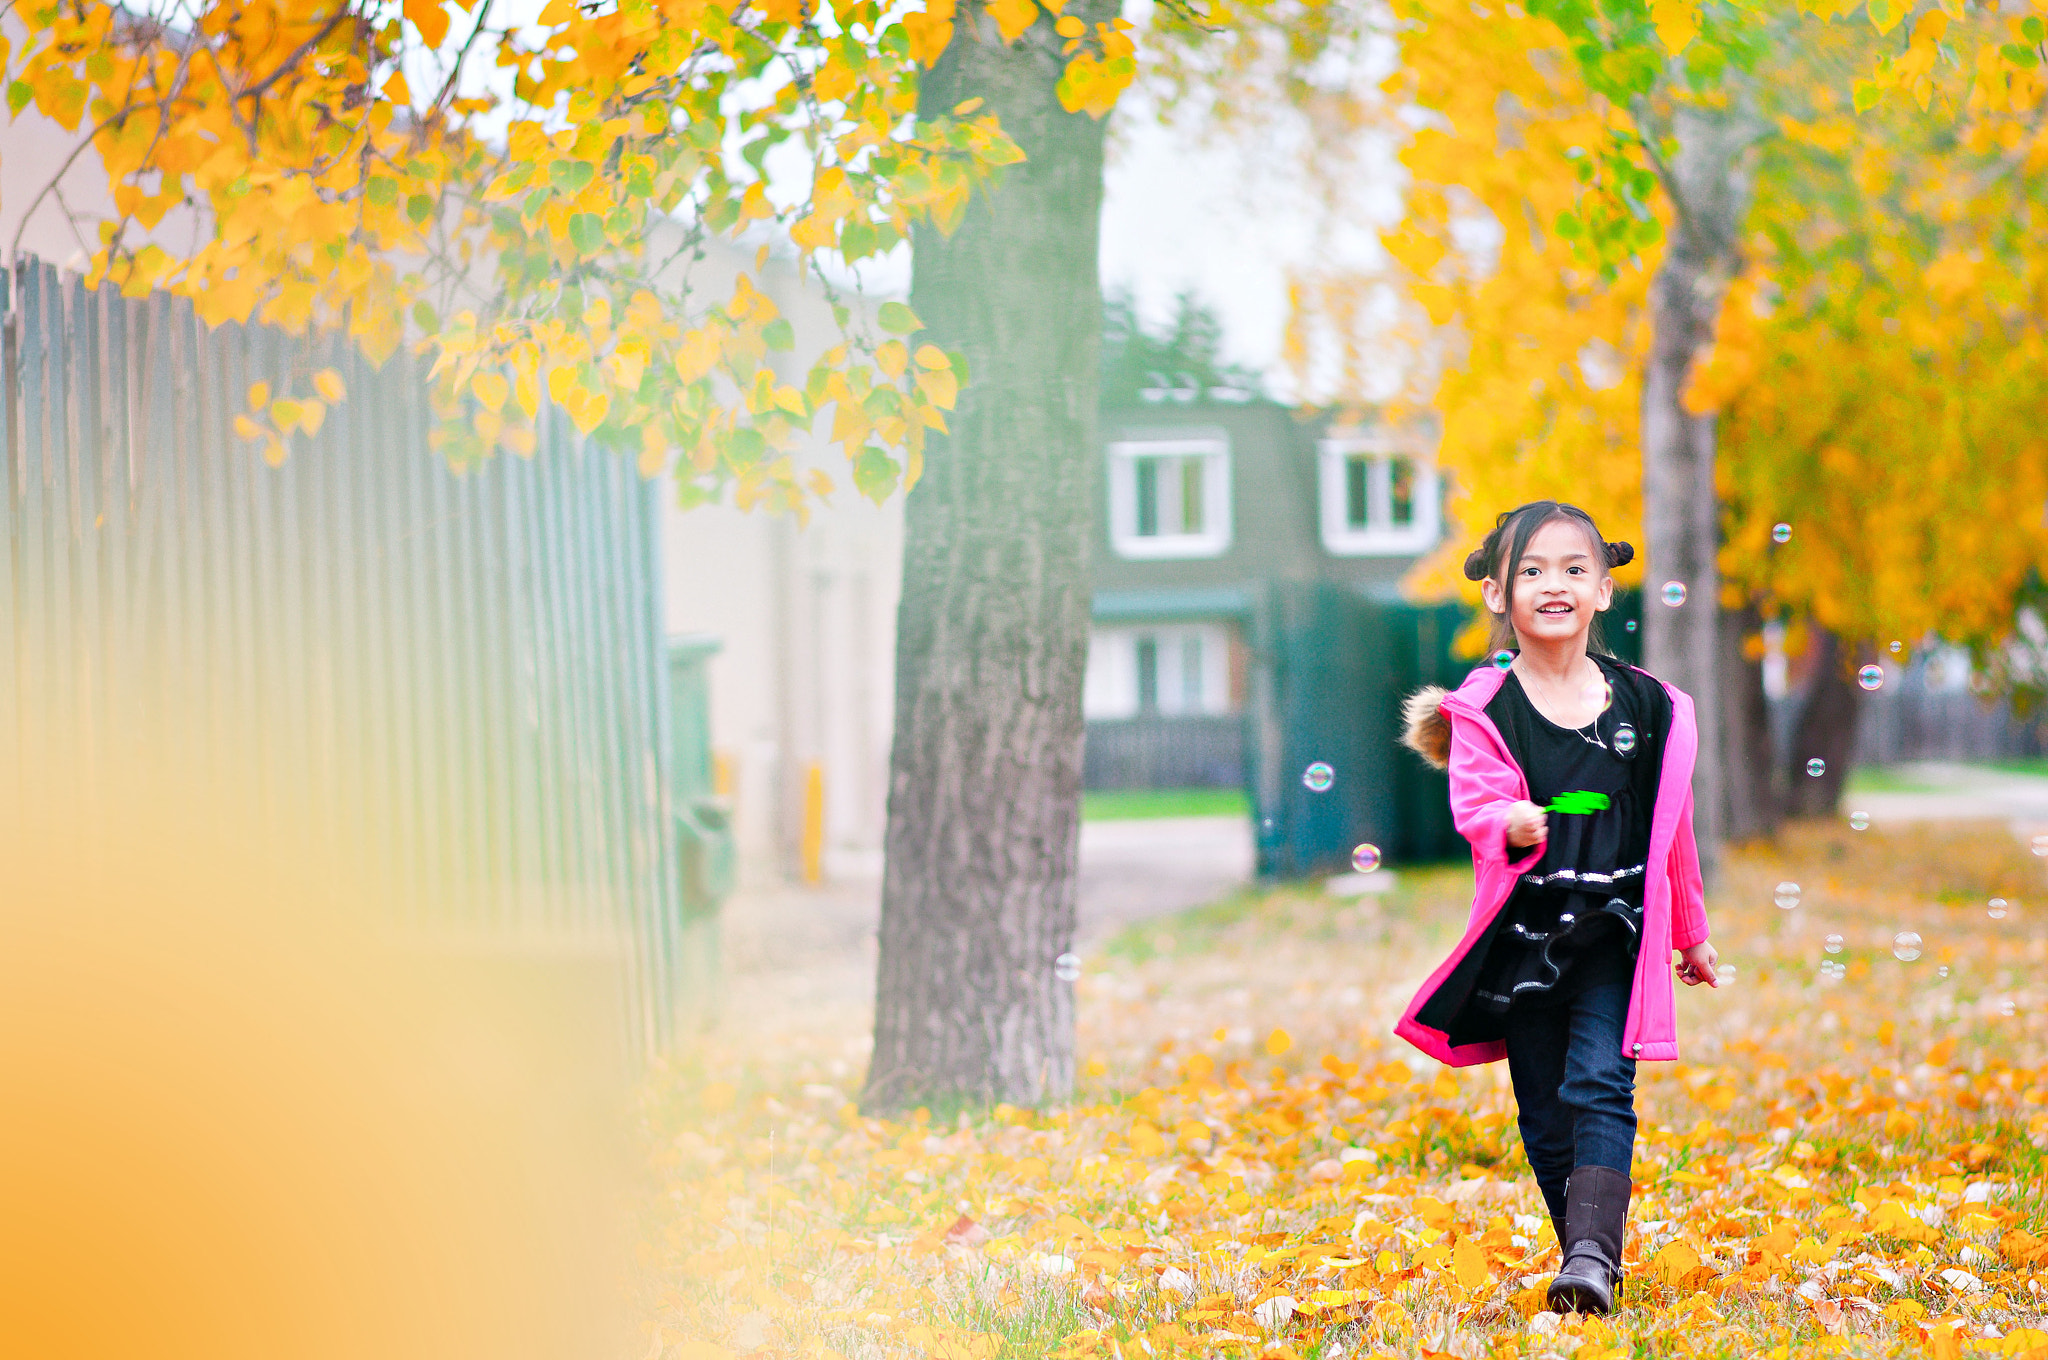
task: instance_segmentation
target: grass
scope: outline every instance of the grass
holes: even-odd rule
[[[1076,992],[1081,1077],[1072,1101],[1054,1108],[870,1121],[848,1106],[862,1044],[841,1015],[776,1046],[716,1038],[648,1083],[646,1149],[657,1183],[646,1245],[650,1356],[964,1360],[1326,1360],[1388,1356],[1761,1356],[2048,1355],[2048,985],[2048,888],[2040,865],[1998,825],[1871,830],[1820,823],[1791,827],[1776,846],[1730,851],[1710,909],[1730,984],[1678,993],[1682,1062],[1639,1069],[1640,1136],[1624,1310],[1608,1321],[1556,1320],[1535,1310],[1558,1254],[1522,1157],[1504,1070],[1439,1068],[1389,1036],[1393,1016],[1464,923],[1470,871],[1406,867],[1389,893],[1339,900],[1306,886],[1247,891],[1214,906],[1128,928],[1090,958]],[[1896,959],[1893,935],[1909,928],[1924,937],[1921,958]],[[1773,906],[1775,883],[1803,885],[1796,910]],[[2020,905],[1998,922],[1983,907],[1993,893]]]
[[[1855,766],[1845,782],[1846,793],[1937,793],[1946,791],[1946,786],[1915,778],[1899,768],[1883,766]]]
[[[2048,777],[2048,757],[2032,757],[1995,760],[1988,763],[1989,767],[2002,772],[2040,777]]]
[[[1250,817],[1249,803],[1242,788],[1191,788],[1098,790],[1085,791],[1083,798],[1082,817],[1084,821],[1097,821],[1176,817],[1219,816]]]

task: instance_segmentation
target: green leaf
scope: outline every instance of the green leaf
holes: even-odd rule
[[[7,100],[11,113],[19,115],[33,97],[33,91],[26,81],[17,79],[9,83],[7,91]]]
[[[922,328],[923,324],[912,309],[901,302],[890,301],[882,304],[878,311],[877,320],[882,329],[893,334],[903,335],[912,333]]]
[[[2000,52],[2011,64],[2024,69],[2030,69],[2039,65],[2039,56],[2034,49],[2017,44],[2008,44],[2001,45]]]
[[[785,351],[794,349],[795,339],[793,327],[787,318],[779,318],[762,328],[762,341],[770,350]]]
[[[412,311],[413,320],[424,330],[432,332],[439,330],[439,319],[437,311],[426,301],[419,301],[414,304]]]
[[[853,461],[852,474],[855,487],[860,493],[879,505],[896,488],[901,466],[879,449],[868,445]]]
[[[1888,33],[1904,17],[1909,6],[1902,0],[1868,0],[1866,11],[1871,22],[1880,34]]]
[[[381,206],[391,206],[396,204],[398,195],[398,187],[395,180],[383,177],[372,177],[364,184],[364,197],[370,204]]]
[[[413,195],[407,200],[406,209],[407,216],[416,224],[423,224],[432,214],[434,205],[432,197],[423,193]]]
[[[2029,15],[2021,22],[2021,32],[2029,43],[2039,44],[2048,36],[2048,27],[2039,16]]]
[[[1868,111],[1873,108],[1880,102],[1881,92],[1875,81],[1867,79],[1858,79],[1852,85],[1852,100],[1856,112],[1860,114]]]
[[[576,161],[556,161],[549,166],[550,181],[560,190],[566,193],[576,193],[588,185],[595,176],[595,167],[588,162]]]
[[[742,426],[733,430],[725,442],[728,459],[736,466],[744,468],[760,461],[768,452],[768,443],[761,431],[751,426]]]
[[[594,254],[603,248],[605,241],[605,233],[602,220],[594,213],[574,213],[569,220],[568,228],[571,241],[579,251],[585,254]]]

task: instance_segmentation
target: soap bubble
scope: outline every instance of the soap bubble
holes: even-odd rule
[[[1805,767],[1808,777],[1820,777],[1826,773],[1826,763],[1823,759],[1816,757],[1809,760]]]
[[[1792,534],[1790,523],[1781,522],[1774,525],[1771,536],[1774,542],[1781,544],[1788,542]]]
[[[1715,967],[1716,984],[1725,984],[1735,980],[1738,970],[1734,965],[1720,964]]]
[[[1987,913],[1991,920],[2004,920],[2008,914],[2009,906],[2006,900],[2000,897],[1992,897],[1987,904]]]
[[[1582,703],[1597,704],[1599,710],[1604,713],[1613,703],[1613,693],[1611,685],[1602,675],[1586,683],[1578,692]]]
[[[1629,633],[1634,633],[1638,631],[1639,625],[1638,621],[1634,619],[1630,619],[1624,622],[1624,630]]]
[[[1875,691],[1883,685],[1885,677],[1882,668],[1874,664],[1862,667],[1858,673],[1858,684],[1866,691]]]
[[[1637,734],[1631,725],[1625,723],[1618,726],[1612,740],[1613,748],[1617,753],[1626,755],[1635,749],[1638,741]]]
[[[2037,835],[2032,838],[2031,845],[2032,853],[2039,857],[2048,857],[2048,835]]]
[[[1852,830],[1861,831],[1868,829],[1871,823],[1870,815],[1865,811],[1858,810],[1850,813],[1848,819],[1848,823]]]
[[[1074,982],[1080,978],[1082,971],[1081,959],[1075,954],[1070,952],[1059,955],[1054,962],[1054,974],[1057,979],[1064,982]]]
[[[1843,938],[1840,934],[1830,933],[1825,937],[1824,948],[1827,953],[1831,955],[1840,953],[1844,943]]]
[[[1511,667],[1516,655],[1511,650],[1503,649],[1494,653],[1491,660],[1495,668],[1505,671]]]
[[[1937,968],[1937,978],[1943,980],[1947,979],[1950,973],[1950,968],[1946,965],[1942,965]]]
[[[1307,766],[1302,776],[1302,781],[1305,787],[1314,792],[1328,791],[1334,781],[1334,770],[1329,764],[1318,761]]]
[[[2006,998],[2001,1001],[1998,1008],[2001,1016],[2010,1017],[2016,1014],[2016,1004],[2012,999]]]
[[[1902,645],[1900,641],[1894,640],[1889,643],[1889,651],[1895,655],[1900,653]]]
[[[1382,856],[1378,847],[1370,844],[1360,844],[1353,849],[1351,856],[1351,861],[1354,871],[1361,873],[1370,873],[1376,871],[1382,865]]]
[[[1892,946],[1893,956],[1903,962],[1915,961],[1921,956],[1923,939],[1917,932],[1908,930],[1897,933],[1894,938]]]
[[[1779,882],[1774,891],[1774,902],[1780,909],[1789,910],[1796,908],[1801,901],[1801,889],[1798,883],[1790,881]]]
[[[1846,975],[1846,966],[1834,960],[1823,960],[1820,966],[1820,974],[1823,980],[1830,984],[1839,982]]]
[[[1683,605],[1687,597],[1687,587],[1683,582],[1669,581],[1664,584],[1661,591],[1661,599],[1666,606],[1675,608]]]

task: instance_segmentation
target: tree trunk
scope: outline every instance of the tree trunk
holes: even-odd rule
[[[1704,868],[1713,872],[1724,830],[1724,752],[1719,676],[1718,499],[1714,476],[1715,418],[1686,411],[1681,399],[1693,362],[1711,342],[1722,298],[1740,263],[1738,234],[1749,204],[1750,186],[1744,153],[1752,134],[1733,116],[1679,106],[1671,123],[1679,148],[1664,170],[1677,221],[1651,291],[1653,337],[1643,387],[1642,431],[1647,552],[1644,654],[1646,668],[1693,697],[1699,729],[1699,751],[1694,783],[1695,819]],[[1685,587],[1684,603],[1670,606],[1661,595],[1668,582]]]
[[[1777,777],[1778,768],[1768,699],[1764,690],[1761,655],[1745,655],[1745,642],[1760,631],[1762,619],[1752,604],[1726,614],[1720,622],[1722,663],[1719,672],[1724,720],[1724,790],[1726,797],[1725,836],[1732,841],[1756,840],[1774,835],[1783,816]]]
[[[1852,762],[1862,694],[1848,668],[1853,658],[1847,646],[1833,633],[1816,628],[1818,656],[1796,721],[1788,753],[1788,810],[1794,816],[1830,816],[1836,812]],[[1809,773],[1809,762],[1818,759],[1824,763],[1824,771],[1818,776]]]
[[[926,1104],[1039,1103],[1068,1095],[1074,1076],[1073,987],[1054,972],[1074,933],[1083,734],[1081,699],[1090,614],[1089,552],[1101,320],[1098,251],[1105,126],[1061,108],[1053,91],[1063,65],[1049,18],[1006,46],[980,6],[962,5],[953,41],[920,90],[919,117],[940,117],[966,98],[981,97],[1027,154],[949,238],[921,225],[914,236],[912,303],[933,342],[967,354],[971,376],[946,434],[931,440],[923,480],[908,494],[873,1051],[862,1107],[875,1113]],[[1068,9],[1091,25],[1114,15],[1108,0]]]

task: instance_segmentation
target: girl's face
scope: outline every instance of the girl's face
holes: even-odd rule
[[[1584,528],[1568,520],[1552,520],[1536,530],[1520,560],[1509,568],[1513,579],[1511,623],[1524,648],[1534,641],[1557,643],[1586,639],[1595,613],[1610,608],[1614,586],[1596,546]],[[1508,608],[1507,593],[1500,581],[1490,577],[1481,586],[1487,607],[1497,615]]]

